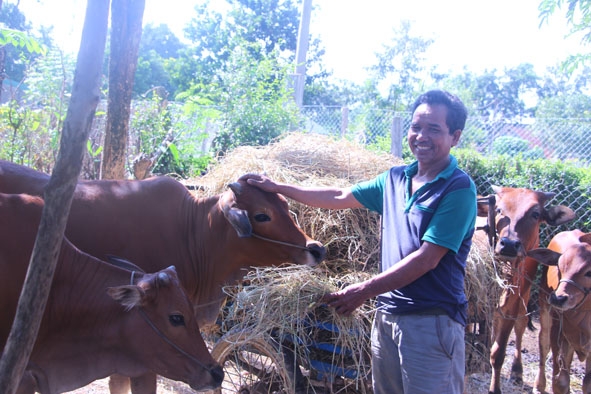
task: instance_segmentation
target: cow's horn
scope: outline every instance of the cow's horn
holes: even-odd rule
[[[170,276],[166,273],[165,272],[161,272],[159,273],[158,274],[158,279],[161,285],[166,286],[167,286],[170,284],[171,280]]]
[[[233,191],[235,195],[240,195],[242,191],[242,188],[241,184],[237,182],[233,182],[228,185],[229,188]]]

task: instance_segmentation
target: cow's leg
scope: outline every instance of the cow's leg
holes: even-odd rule
[[[569,344],[567,340],[561,335],[557,339],[556,356],[553,355],[553,374],[552,389],[554,394],[567,394],[570,390],[570,368],[574,353],[574,349]],[[555,347],[553,345],[553,353]]]
[[[501,369],[504,362],[508,339],[513,328],[515,320],[511,318],[505,318],[502,311],[496,311],[493,320],[493,343],[491,348],[490,361],[492,369],[491,383],[489,389],[489,394],[501,394]]]
[[[523,336],[528,323],[527,311],[520,308],[516,318],[514,327],[515,337],[515,341],[514,356],[512,364],[511,373],[511,379],[515,381],[516,383],[521,384],[523,379],[522,352],[521,354],[522,346]]]
[[[550,348],[550,331],[552,328],[552,321],[550,313],[549,306],[545,300],[546,295],[540,291],[539,300],[540,309],[539,314],[540,330],[538,335],[539,357],[539,361],[538,370],[534,385],[538,392],[542,393],[545,392],[547,381],[546,383],[545,366],[546,361]]]
[[[157,375],[152,373],[148,373],[137,377],[131,378],[131,388],[132,394],[156,394],[157,388]]]
[[[511,379],[520,385],[523,381],[522,346],[523,336],[527,327],[529,319],[527,312],[527,306],[529,302],[530,296],[531,285],[535,279],[538,263],[528,257],[523,263],[522,267],[523,271],[518,274],[518,299],[515,305],[516,309],[514,316],[516,316],[515,325],[515,345],[514,356],[511,371]]]
[[[109,379],[109,388],[110,394],[128,394],[131,388],[130,381],[129,377],[124,376],[116,374],[117,375],[111,375]]]

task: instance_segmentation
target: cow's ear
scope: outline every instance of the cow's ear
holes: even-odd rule
[[[550,208],[545,211],[545,220],[548,225],[556,226],[562,224],[569,222],[576,218],[575,212],[571,209],[563,205],[562,205],[548,207]]]
[[[583,243],[586,243],[591,244],[591,233],[587,233],[579,237],[579,241]]]
[[[236,231],[239,237],[243,238],[252,236],[252,227],[250,221],[248,217],[248,212],[244,210],[240,209],[235,206],[235,199],[230,197],[227,193],[220,198],[220,206],[225,217],[232,226]]]
[[[126,311],[130,310],[136,306],[141,305],[142,300],[145,295],[144,290],[138,286],[132,285],[123,285],[125,286],[112,287],[107,289],[107,293],[116,301],[125,307]]]
[[[236,231],[240,238],[251,237],[252,235],[252,228],[251,224],[249,220],[247,211],[236,208],[231,208],[225,211],[224,210],[224,215],[229,222]]]
[[[536,248],[538,249],[533,249],[527,252],[527,256],[532,258],[538,262],[545,265],[550,266],[556,266],[561,255],[561,254],[546,248]]]

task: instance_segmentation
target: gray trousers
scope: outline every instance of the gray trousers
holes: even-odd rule
[[[465,356],[464,327],[445,315],[392,315],[378,311],[373,322],[372,333],[372,373],[374,394],[464,394]]]

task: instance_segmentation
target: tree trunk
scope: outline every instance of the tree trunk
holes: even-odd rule
[[[111,31],[109,71],[109,91],[106,126],[101,173],[101,179],[125,179],[125,165],[127,157],[127,146],[133,84],[137,63],[142,30],[142,23],[145,4],[145,0],[113,0],[111,7]]]
[[[101,72],[108,26],[109,0],[88,0],[84,26],[77,62],[71,99],[62,133],[57,161],[44,195],[45,203],[27,274],[19,301],[14,322],[0,361],[0,387],[3,393],[14,394],[24,372],[38,333],[51,285],[75,187],[82,165],[82,158],[100,95]]]

